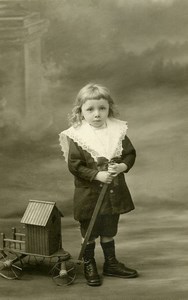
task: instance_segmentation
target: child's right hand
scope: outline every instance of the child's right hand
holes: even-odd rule
[[[100,171],[100,173],[99,171],[95,177],[95,180],[97,180],[104,183],[110,184],[112,182],[113,178],[112,174],[111,174],[107,171]]]

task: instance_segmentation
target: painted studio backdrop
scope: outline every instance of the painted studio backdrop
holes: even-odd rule
[[[161,299],[167,299],[173,291],[174,299],[183,299],[186,288],[186,278],[182,279],[180,274],[185,271],[186,235],[188,203],[186,198],[187,174],[187,108],[188,52],[188,20],[187,16],[188,4],[187,0],[107,0],[24,0],[0,0],[0,180],[1,189],[0,200],[0,230],[8,234],[9,230],[14,224],[18,225],[29,200],[34,199],[49,201],[55,201],[64,215],[62,223],[65,246],[72,254],[77,255],[80,246],[79,231],[72,212],[73,180],[67,169],[59,144],[58,134],[68,127],[67,116],[70,112],[77,93],[84,85],[90,82],[99,83],[108,87],[119,109],[121,119],[128,121],[128,133],[137,151],[137,160],[127,179],[137,209],[129,215],[122,217],[120,224],[119,251],[124,248],[124,235],[129,236],[129,243],[126,248],[131,261],[144,274],[140,280],[136,279],[134,288],[128,285],[127,290],[131,299],[140,299],[146,287],[150,289],[150,298],[145,295],[143,299],[158,299],[155,294],[162,285],[165,297]],[[12,284],[9,293],[4,290],[3,295],[15,296],[17,292],[16,285]],[[153,285],[148,285],[146,278],[153,278]],[[29,281],[30,290],[35,293],[31,282]],[[119,293],[120,300],[124,292],[120,288]],[[172,287],[165,290],[166,282]],[[45,279],[41,279],[45,286]]]

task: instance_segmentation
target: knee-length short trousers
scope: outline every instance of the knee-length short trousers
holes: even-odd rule
[[[117,233],[118,230],[119,214],[114,214],[116,215],[98,215],[97,217],[92,231],[89,240],[92,240],[100,236],[107,237],[114,237]],[[80,221],[80,228],[82,236],[83,237],[84,237],[87,231],[90,221],[90,219],[85,219],[87,220]]]

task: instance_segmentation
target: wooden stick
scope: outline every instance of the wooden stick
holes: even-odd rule
[[[16,243],[21,244],[25,244],[25,241],[12,239],[6,238],[4,238],[4,241],[7,242]]]
[[[14,227],[12,227],[12,239],[16,239],[16,228]]]
[[[0,243],[0,247],[2,250],[5,246],[5,241],[4,243],[5,235],[4,233],[1,233]]]
[[[97,217],[101,207],[103,201],[107,190],[109,185],[105,183],[101,191],[95,207],[93,214],[91,219],[85,236],[84,241],[82,245],[81,250],[79,255],[78,260],[81,261],[87,244],[91,234],[93,228]]]

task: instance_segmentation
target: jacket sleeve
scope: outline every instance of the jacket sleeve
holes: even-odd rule
[[[123,152],[122,150],[121,162],[126,164],[128,168],[126,169],[125,173],[126,173],[131,169],[135,162],[136,156],[136,151],[132,144],[130,140],[126,135],[124,139],[122,142]]]
[[[69,170],[74,176],[79,177],[85,180],[92,181],[98,172],[98,170],[96,169],[92,169],[87,167],[87,163],[85,158],[83,150],[72,140],[70,139],[69,149],[68,162],[68,166]]]

